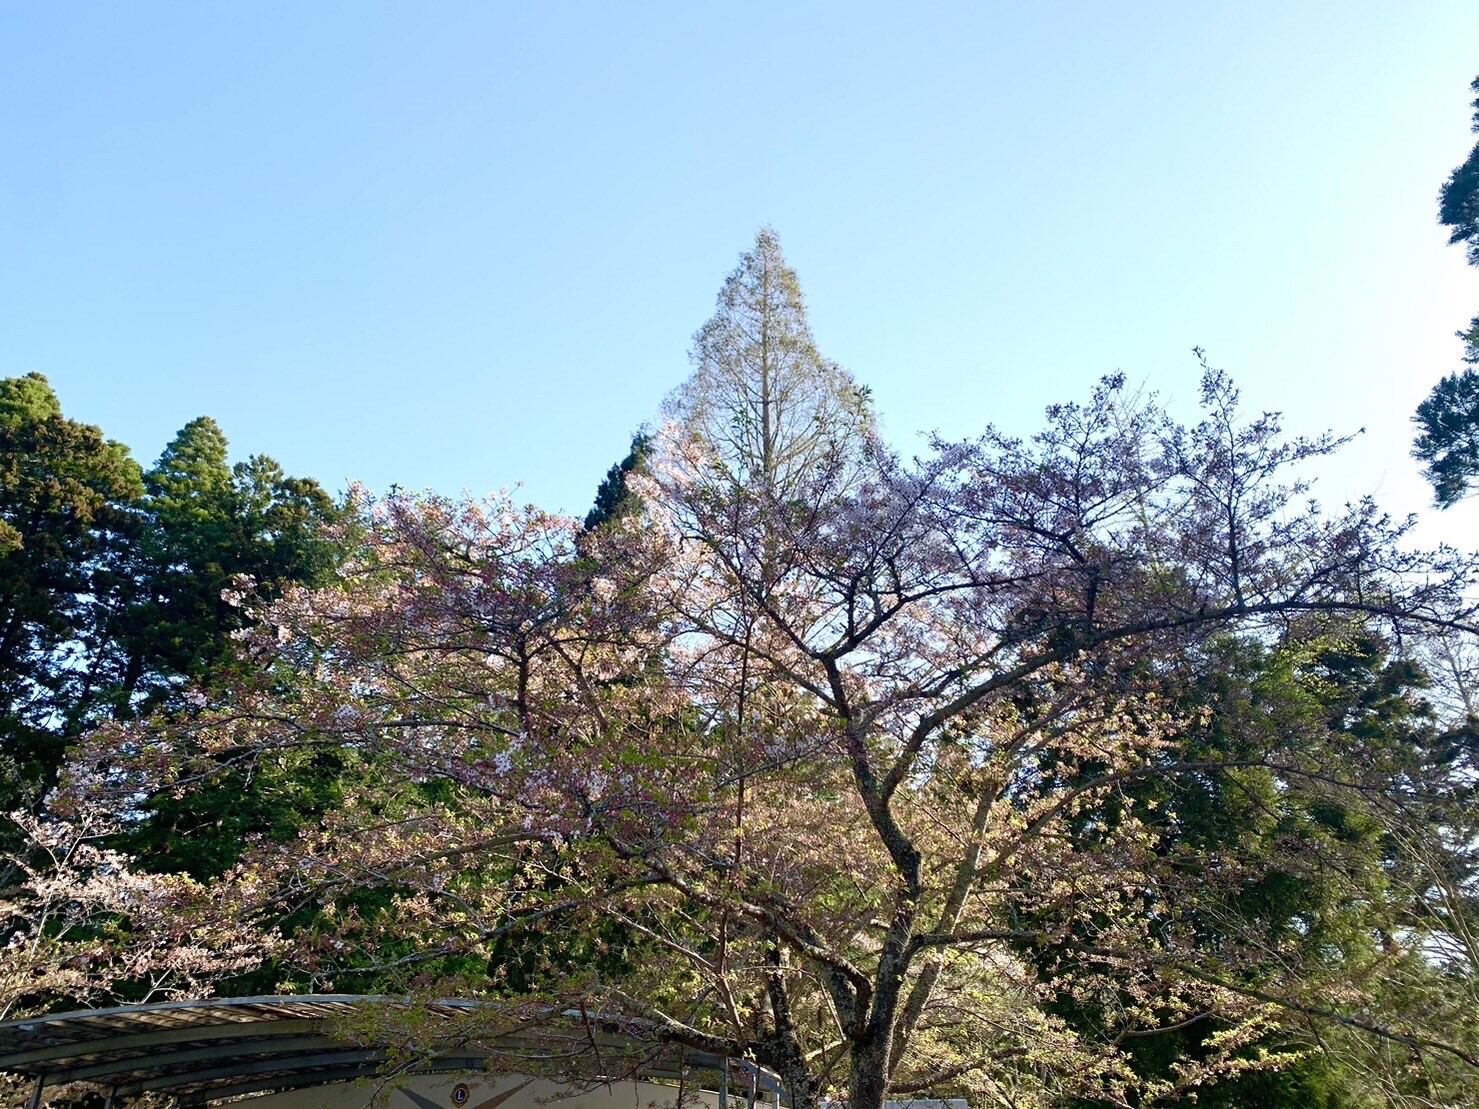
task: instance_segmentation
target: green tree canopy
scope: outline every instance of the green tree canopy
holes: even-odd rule
[[[640,432],[632,438],[629,452],[622,460],[611,467],[598,487],[593,506],[584,519],[585,530],[591,531],[605,524],[639,513],[642,507],[641,497],[628,486],[629,475],[646,472],[653,447],[651,437],[645,432]]]
[[[1441,190],[1439,198],[1439,217],[1442,224],[1450,229],[1450,244],[1466,244],[1470,264],[1479,265],[1479,142],[1476,142],[1467,159],[1455,169]],[[1474,118],[1472,130],[1479,134],[1479,97],[1473,102]],[[1479,94],[1479,77],[1470,85],[1473,91]]]
[[[181,429],[144,477],[147,494],[142,507],[148,524],[134,554],[132,592],[120,613],[118,639],[124,657],[117,685],[122,707],[131,710],[170,701],[182,679],[200,680],[227,655],[227,635],[243,624],[243,613],[222,595],[240,576],[251,578],[262,598],[274,598],[288,582],[317,583],[332,567],[339,553],[323,529],[340,515],[330,496],[314,481],[287,476],[274,459],[257,455],[233,467],[228,462],[228,440],[210,417],[199,417]]]
[[[1445,376],[1419,406],[1413,419],[1418,428],[1412,455],[1424,464],[1424,473],[1434,490],[1435,501],[1439,507],[1450,507],[1466,496],[1472,480],[1479,475],[1479,370],[1468,368]],[[1479,363],[1479,317],[1475,317],[1468,331],[1458,333],[1466,348],[1464,361],[1472,366]]]
[[[229,635],[249,618],[221,594],[242,576],[252,579],[258,597],[270,601],[289,583],[319,584],[341,555],[341,544],[326,533],[341,511],[317,482],[288,476],[275,461],[260,455],[231,467],[226,437],[215,421],[202,416],[183,427],[146,474],[125,447],[104,437],[98,428],[69,420],[45,377],[31,374],[0,380],[0,752],[0,813],[33,806],[54,778],[68,744],[92,725],[159,707],[179,708],[185,683],[209,684],[215,671],[232,661]],[[229,844],[200,836],[205,818],[186,818],[181,804],[175,826],[191,830],[198,855],[227,858],[240,848],[241,828],[277,826],[283,814],[266,812],[249,783],[236,782],[223,795],[190,802],[231,816],[214,824]]]
[[[1467,495],[1472,480],[1479,475],[1479,373],[1471,367],[1445,376],[1418,408],[1413,420],[1417,427],[1412,456],[1424,464],[1424,473],[1434,490],[1437,507],[1449,508]],[[1479,143],[1475,144],[1467,159],[1455,169],[1439,194],[1439,221],[1450,230],[1450,244],[1465,244],[1470,265],[1479,265]],[[1467,330],[1457,333],[1465,342],[1465,362],[1472,366],[1479,362],[1479,317],[1474,317]],[[1473,131],[1479,132],[1479,98],[1475,98]],[[1470,86],[1479,94],[1479,77]]]
[[[138,536],[138,505],[144,493],[140,470],[123,445],[105,439],[98,428],[66,419],[45,377],[33,374],[0,381],[0,618],[0,808],[29,803],[56,766],[78,699],[84,696],[88,676],[77,655],[94,635],[120,549]]]
[[[341,518],[341,510],[315,481],[287,476],[276,460],[258,455],[231,467],[226,436],[212,418],[200,416],[181,429],[143,478],[147,492],[142,509],[147,526],[134,550],[127,595],[116,617],[113,715],[128,716],[161,708],[180,709],[186,685],[210,687],[227,668],[239,665],[230,636],[249,621],[248,613],[225,595],[248,578],[255,601],[272,601],[290,584],[321,585],[345,553],[350,540],[327,529]],[[159,796],[149,804],[154,819],[127,838],[127,846],[153,866],[202,876],[218,874],[236,860],[250,834],[283,837],[333,802],[345,760],[331,751],[320,757],[298,758],[225,777],[190,797]]]

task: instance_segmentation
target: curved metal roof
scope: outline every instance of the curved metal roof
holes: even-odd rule
[[[183,1106],[202,1105],[222,1098],[340,1082],[377,1075],[391,1058],[388,1046],[353,1042],[342,1030],[342,1022],[367,1005],[407,1005],[403,999],[356,995],[298,995],[157,1003],[55,1014],[0,1023],[0,1070],[35,1078],[34,1105],[43,1087],[72,1082],[90,1082],[122,1099],[149,1092],[169,1093]],[[504,1055],[498,1069],[515,1071],[519,1051],[462,1043],[398,1067],[398,1073],[485,1070],[492,1055]],[[453,1024],[452,1018],[490,1009],[485,1003],[450,1000],[415,1005],[417,1011]],[[683,1061],[684,1069],[717,1070],[724,1061],[689,1051]],[[648,1063],[639,1069],[646,1078],[677,1077],[677,1068]],[[771,1077],[737,1061],[769,1090],[779,1089]],[[605,1044],[637,1042],[607,1029],[600,1035]]]

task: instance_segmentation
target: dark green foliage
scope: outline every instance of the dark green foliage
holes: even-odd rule
[[[620,462],[612,466],[598,488],[594,505],[585,518],[584,526],[588,532],[602,525],[640,513],[642,509],[642,499],[627,487],[628,475],[644,472],[652,451],[651,437],[645,433],[639,433],[633,437],[628,455]]]
[[[663,958],[662,954],[624,923],[609,917],[590,921],[588,928],[582,930],[529,928],[511,931],[494,942],[485,969],[487,979],[499,993],[512,996],[536,995],[550,990],[552,984],[585,975],[603,982],[621,981],[645,960]]]
[[[1371,1103],[1354,1098],[1339,1070],[1328,1060],[1316,1052],[1272,1069],[1251,1071],[1198,1088],[1194,1104],[1200,1109],[1364,1109]],[[1136,1070],[1143,1074],[1165,1075],[1176,1062],[1206,1054],[1198,1051],[1199,1040],[1214,1029],[1202,1021],[1202,1027],[1127,1042],[1126,1049]],[[1111,1109],[1109,1103],[1070,1099],[1063,1109]],[[1187,1098],[1178,1104],[1191,1104]]]
[[[1413,419],[1418,428],[1412,455],[1425,465],[1425,475],[1434,488],[1436,504],[1440,507],[1449,507],[1467,495],[1470,481],[1479,475],[1479,370],[1467,369],[1445,376],[1420,405]],[[1479,317],[1475,317],[1468,331],[1458,333],[1466,345],[1465,363],[1479,364]]]
[[[1169,869],[1158,901],[1145,910],[1164,925],[1168,952],[1190,941],[1205,952],[1227,953],[1263,950],[1281,953],[1269,973],[1293,973],[1310,982],[1369,963],[1404,911],[1389,895],[1387,875],[1393,866],[1383,829],[1359,798],[1331,783],[1357,768],[1382,767],[1391,776],[1420,781],[1443,745],[1422,695],[1428,681],[1419,666],[1391,655],[1383,640],[1360,629],[1308,629],[1273,650],[1253,640],[1224,639],[1199,656],[1182,659],[1183,672],[1169,680],[1183,707],[1202,720],[1168,758],[1195,768],[1149,780],[1127,793],[1127,803],[1162,826]],[[1199,1093],[1198,1105],[1336,1108],[1361,1104],[1346,1073],[1297,1033],[1265,1037],[1255,1048],[1274,1053],[1309,1053],[1278,1070],[1236,1074]],[[1138,1072],[1164,1078],[1179,1059],[1204,1057],[1220,1023],[1211,1017],[1186,1023],[1168,1018],[1169,1031],[1134,1037],[1123,1044]],[[1101,1010],[1063,995],[1053,1009],[1089,1035],[1113,1035],[1114,999]],[[1039,965],[1051,974],[1072,966],[1072,953],[1062,949]],[[1262,984],[1256,973],[1240,983],[1255,988]]]
[[[1424,474],[1434,489],[1436,503],[1439,508],[1449,508],[1467,495],[1470,481],[1479,475],[1479,371],[1468,369],[1445,376],[1418,408],[1413,420],[1418,428],[1412,455],[1424,465]],[[1450,228],[1449,243],[1466,245],[1469,264],[1479,266],[1479,143],[1475,144],[1467,159],[1455,169],[1439,194],[1439,222]],[[1479,317],[1474,317],[1467,332],[1458,332],[1466,347],[1464,361],[1472,365],[1479,363]],[[1479,98],[1475,98],[1473,131],[1479,132]],[[1470,86],[1479,94],[1479,77]]]
[[[316,482],[286,476],[275,460],[257,455],[231,468],[227,462],[227,441],[217,424],[206,416],[185,425],[144,478],[148,494],[144,507],[148,525],[135,554],[133,589],[120,615],[118,637],[124,656],[117,686],[120,711],[135,712],[175,702],[182,678],[201,682],[229,653],[229,633],[246,623],[244,612],[224,600],[222,594],[240,575],[253,579],[258,597],[271,600],[287,583],[321,584],[332,569],[339,554],[323,529],[338,518],[339,510]]]
[[[1470,264],[1479,265],[1479,143],[1475,144],[1466,160],[1454,170],[1439,194],[1439,222],[1451,229],[1449,243],[1454,244],[1466,244]],[[1479,133],[1479,98],[1476,97],[1473,130]],[[1479,77],[1471,85],[1472,90],[1479,94]]]
[[[236,665],[230,634],[249,621],[245,611],[222,596],[241,577],[251,578],[256,598],[271,599],[292,583],[323,584],[343,552],[326,530],[341,512],[316,482],[286,476],[276,461],[259,455],[229,467],[226,436],[212,419],[202,416],[183,427],[145,476],[147,529],[135,552],[130,594],[118,615],[119,676],[114,690],[117,715],[179,708],[186,685],[209,685],[223,667]],[[283,840],[336,801],[341,762],[333,753],[232,772],[183,797],[159,796],[151,804],[152,818],[123,846],[152,866],[204,878],[218,875],[239,858],[248,834]]]
[[[247,623],[246,613],[223,600],[221,592],[241,574],[254,580],[256,595],[270,599],[291,583],[320,584],[335,566],[341,550],[325,530],[341,512],[317,482],[287,476],[276,462],[260,455],[230,467],[224,433],[209,417],[194,420],[181,430],[146,474],[122,445],[105,439],[97,428],[68,420],[44,376],[0,379],[0,812],[34,805],[54,780],[68,745],[90,726],[158,708],[178,709],[187,684],[208,684],[221,666],[233,665],[230,633]],[[260,772],[184,800],[166,801],[134,848],[198,876],[216,872],[235,859],[246,833],[287,834],[304,813],[323,811],[333,774],[324,767],[299,766],[278,776]]]
[[[218,876],[239,860],[249,837],[256,836],[281,842],[289,838],[306,822],[321,816],[340,801],[348,765],[339,750],[285,753],[274,764],[227,771],[201,789],[179,797],[161,793],[148,802],[149,818],[121,846],[156,869],[186,873],[200,880]]]
[[[122,445],[104,439],[98,428],[68,420],[44,377],[34,374],[0,381],[0,811],[31,803],[51,780],[68,736],[74,734],[87,704],[95,695],[96,683],[88,662],[103,633],[107,596],[117,582],[122,554],[139,533],[138,505],[143,493],[140,470]]]

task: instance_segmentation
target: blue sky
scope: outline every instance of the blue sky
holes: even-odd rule
[[[148,461],[190,417],[216,416],[240,452],[265,452],[335,488],[349,480],[480,492],[521,483],[527,500],[580,513],[632,432],[687,373],[686,351],[724,276],[763,222],[776,226],[805,286],[820,347],[874,387],[889,436],[907,450],[924,429],[969,436],[989,421],[1027,433],[1046,403],[1083,396],[1100,374],[1118,370],[1183,404],[1195,398],[1194,344],[1235,374],[1251,407],[1281,409],[1297,431],[1369,429],[1321,481],[1327,501],[1372,491],[1395,512],[1422,511],[1424,538],[1479,547],[1479,503],[1436,515],[1407,452],[1412,408],[1460,355],[1453,332],[1479,310],[1479,279],[1435,223],[1435,192],[1471,145],[1468,83],[1479,69],[1479,3],[1003,4],[451,4],[299,3],[6,4],[0,20],[0,374],[46,372],[70,415],[97,423]]]

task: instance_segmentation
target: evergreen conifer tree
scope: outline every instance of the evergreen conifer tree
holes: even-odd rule
[[[1468,494],[1471,481],[1479,476],[1479,369],[1479,316],[1474,317],[1467,331],[1458,332],[1466,347],[1465,361],[1470,367],[1444,377],[1419,407],[1413,419],[1418,428],[1412,455],[1424,464],[1425,475],[1433,487],[1438,508],[1449,508]],[[1449,243],[1466,245],[1469,264],[1479,266],[1479,143],[1475,144],[1466,161],[1455,169],[1439,194],[1439,221],[1450,230]],[[1479,98],[1475,98],[1473,131],[1479,132]],[[1479,94],[1479,78],[1474,79],[1472,90]]]

